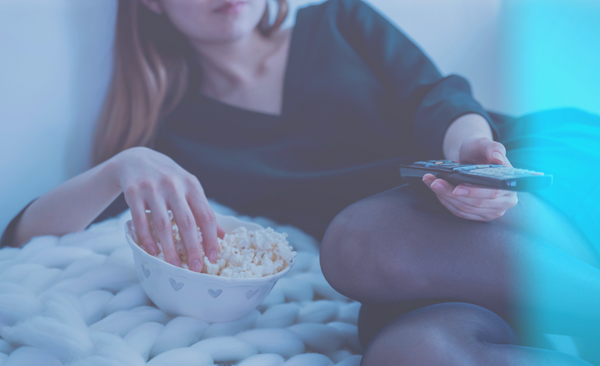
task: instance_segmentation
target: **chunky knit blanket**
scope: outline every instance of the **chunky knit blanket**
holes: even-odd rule
[[[316,240],[294,227],[282,226],[263,218],[239,217],[289,234],[288,240],[298,253],[292,270],[278,282],[259,308],[244,318],[234,322],[210,324],[197,319],[183,316],[173,317],[156,308],[143,291],[134,270],[132,251],[125,242],[124,223],[132,217],[127,211],[119,217],[93,226],[84,232],[70,234],[60,238],[49,236],[35,238],[21,249],[7,248],[0,251],[0,366],[51,366],[60,365],[83,366],[191,366],[214,365],[265,366],[356,366],[360,364],[362,350],[357,336],[357,321],[360,304],[349,300],[329,286],[321,271]],[[226,215],[236,213],[225,207],[212,202],[214,211]]]

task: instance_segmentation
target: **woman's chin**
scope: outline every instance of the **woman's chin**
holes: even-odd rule
[[[205,40],[211,43],[222,43],[224,44],[238,41],[245,38],[249,36],[254,32],[255,28],[253,27],[244,27],[233,25],[229,27],[222,26],[217,34],[209,40]]]
[[[244,14],[244,16],[228,16],[218,17],[218,19],[210,19],[211,24],[210,29],[211,38],[215,41],[235,41],[246,37],[252,34],[256,30],[260,20],[260,14],[256,13],[251,16],[248,14]]]

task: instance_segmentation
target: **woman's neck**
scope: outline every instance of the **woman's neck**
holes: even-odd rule
[[[262,75],[268,67],[272,57],[276,53],[281,43],[279,37],[266,38],[257,30],[244,37],[232,42],[222,43],[195,43],[193,46],[198,56],[198,61],[202,70],[203,80],[201,84],[219,94],[226,94],[228,90],[250,84]]]
[[[202,74],[199,89],[203,94],[225,103],[241,108],[265,113],[278,115],[282,112],[283,104],[283,93],[291,36],[291,29],[284,29],[269,37],[265,37],[256,31],[244,38],[227,44],[194,44]]]

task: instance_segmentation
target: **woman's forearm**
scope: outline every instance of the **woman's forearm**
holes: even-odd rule
[[[116,162],[113,158],[71,179],[48,192],[38,199],[26,209],[16,227],[13,238],[12,246],[21,246],[35,236],[44,235],[54,235],[59,236],[72,232],[84,230],[120,193],[121,189],[116,178]]]
[[[491,127],[484,117],[478,114],[468,114],[460,117],[451,123],[445,134],[443,142],[443,148],[444,158],[449,160],[458,161],[459,157],[460,147],[465,140],[474,137],[487,137],[491,139],[493,138]]]

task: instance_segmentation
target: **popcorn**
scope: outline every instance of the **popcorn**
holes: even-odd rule
[[[205,255],[202,246],[200,251],[203,258],[203,267],[201,272],[206,274],[232,278],[255,278],[273,275],[287,268],[291,260],[295,257],[296,253],[287,241],[287,234],[275,232],[272,228],[257,230],[248,230],[244,227],[240,227],[225,235],[223,239],[218,238],[218,253],[216,263],[211,263]],[[169,218],[171,221],[173,240],[184,269],[188,269],[187,256],[184,245],[179,234],[179,230],[174,220],[172,212],[168,211]],[[165,259],[162,246],[159,240],[150,214],[148,214],[150,229],[159,249],[158,258],[164,261]],[[198,238],[202,243],[202,233],[198,227]]]

